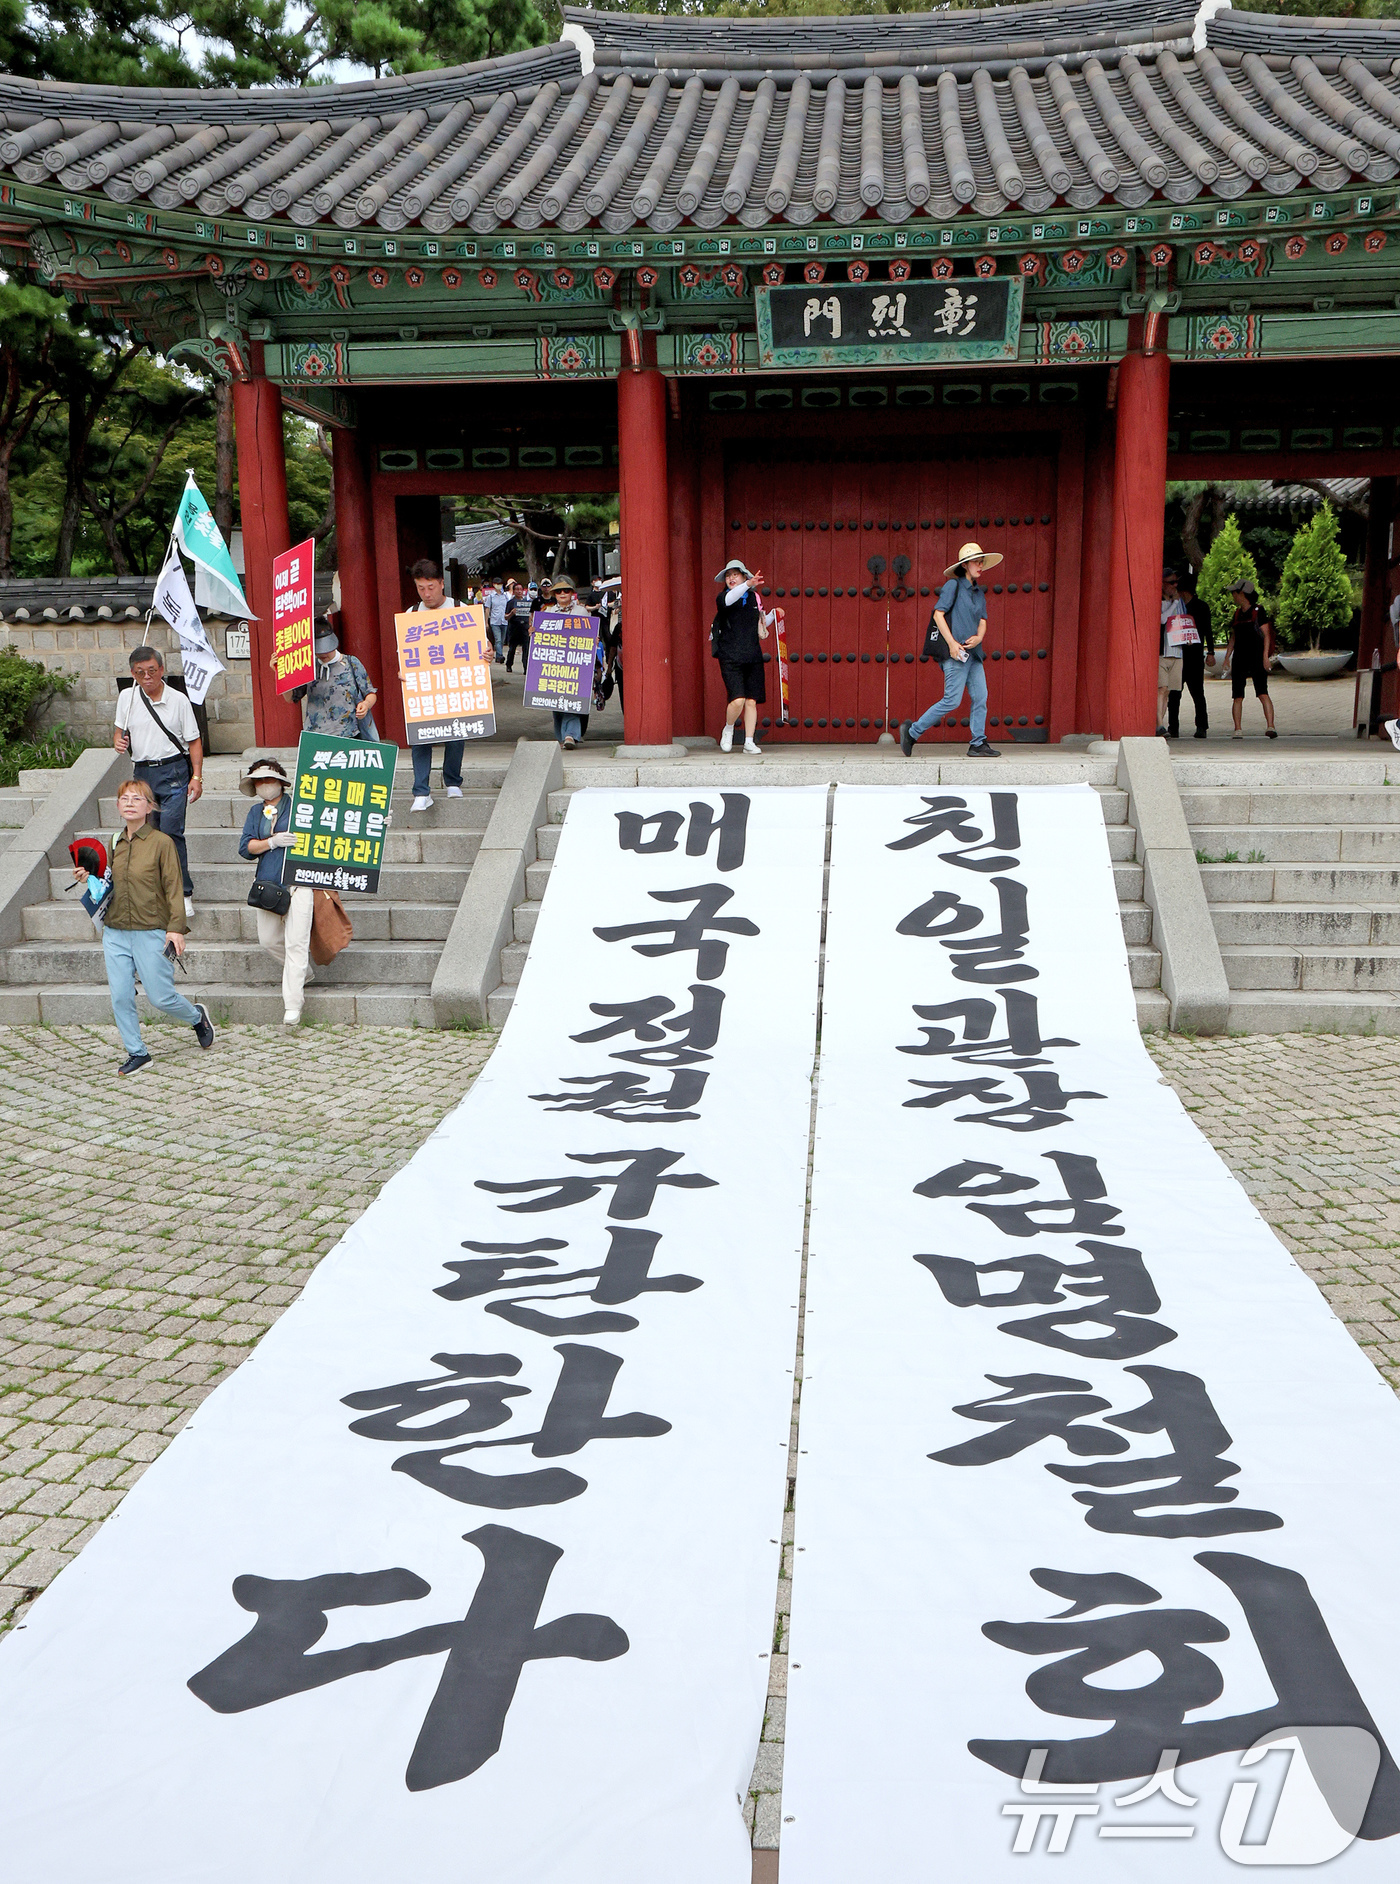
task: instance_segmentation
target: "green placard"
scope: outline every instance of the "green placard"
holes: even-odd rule
[[[287,886],[367,893],[377,892],[398,751],[397,745],[305,732],[299,743],[290,828],[295,840],[284,854],[282,882]]]
[[[1016,359],[1018,353],[1024,284],[1018,276],[896,282],[830,283],[757,288],[755,302],[760,366],[787,369],[926,364]]]

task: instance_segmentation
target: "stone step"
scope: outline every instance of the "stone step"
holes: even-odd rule
[[[467,793],[458,801],[435,793],[433,806],[417,814],[410,810],[411,792],[396,789],[391,800],[395,831],[484,831],[496,801],[496,793]],[[242,795],[207,791],[187,809],[186,832],[210,829],[241,831],[252,801]],[[115,797],[105,797],[98,803],[102,828],[109,833],[120,825]],[[0,824],[10,821],[0,803]]]
[[[348,907],[356,941],[445,941],[456,911],[447,903],[398,903],[358,896]],[[93,936],[92,922],[75,895],[66,901],[33,904],[23,911],[23,940],[37,942],[67,941],[85,942]],[[244,903],[197,903],[194,917],[190,919],[190,942],[238,941],[257,943],[256,912]]]
[[[1141,900],[1144,888],[1144,866],[1140,863],[1125,861],[1114,861],[1113,870],[1116,890],[1120,902],[1132,902]]]
[[[519,984],[529,947],[528,942],[517,941],[505,946],[501,951],[502,984],[513,988]]]
[[[1230,1033],[1278,1034],[1307,1031],[1343,1034],[1400,1036],[1400,995],[1377,992],[1355,993],[1314,990],[1284,990],[1264,989],[1232,994],[1227,1025]]]
[[[15,788],[0,789],[0,828],[15,830],[23,828],[34,814],[46,801],[45,796],[22,793]]]
[[[773,785],[804,786],[842,781],[852,784],[928,787],[1062,785],[1081,782],[1109,790],[1115,786],[1117,757],[1059,753],[1039,759],[1023,758],[1009,741],[997,762],[968,759],[965,744],[950,741],[945,747],[923,747],[907,762],[891,747],[889,757],[807,754],[786,749],[752,761],[737,750],[725,756],[715,748],[691,751],[688,758],[637,762],[590,753],[564,756],[564,788],[575,789],[589,786],[703,789]]]
[[[386,865],[382,871],[376,900],[412,903],[458,903],[469,872],[464,866],[425,864]],[[192,864],[195,902],[244,903],[253,875],[248,861],[237,859],[227,864]],[[58,901],[73,880],[70,868],[50,869],[50,897]],[[353,918],[358,896],[347,897],[347,907]]]
[[[1135,857],[1136,841],[1136,831],[1130,826],[1124,823],[1106,826],[1110,857],[1116,863],[1122,861],[1130,861]]]
[[[562,821],[538,827],[536,831],[537,858],[542,861],[552,861],[557,853],[558,844],[562,829]]]
[[[36,768],[32,769],[21,769],[18,773],[16,791],[21,794],[29,794],[43,801],[66,777],[68,768]]]
[[[1354,864],[1343,866],[1276,865],[1268,863],[1202,864],[1199,869],[1207,902],[1297,904],[1400,905],[1400,867]]]
[[[514,911],[514,934],[517,941],[527,943],[533,939],[541,907],[541,901],[532,899],[517,905]]]
[[[1382,790],[1390,780],[1400,778],[1400,763],[1395,762],[1395,754],[1347,757],[1276,754],[1214,756],[1187,748],[1173,751],[1173,770],[1180,791],[1198,790],[1326,792],[1345,789]]]
[[[1180,796],[1188,824],[1289,826],[1294,825],[1400,825],[1400,790],[1347,791],[1328,789],[1324,783],[1314,792],[1297,787],[1267,792],[1232,789],[1208,791],[1182,789]]]
[[[1161,974],[1161,954],[1153,947],[1130,945],[1127,951],[1131,982],[1135,989],[1159,989]]]
[[[241,755],[223,754],[206,755],[204,773],[207,784],[217,789],[235,791],[253,758],[270,757],[279,760],[290,775],[296,762],[298,748],[259,747]],[[463,791],[498,791],[505,781],[511,749],[503,747],[479,747],[468,741],[463,758]],[[411,785],[412,754],[400,747],[395,776],[396,787]],[[440,757],[438,753],[433,760],[432,783],[435,796],[441,783]]]
[[[1316,906],[1273,903],[1211,903],[1210,910],[1220,947],[1286,946],[1361,949],[1400,945],[1400,911],[1382,910],[1336,904]]]
[[[18,834],[17,830],[0,826],[0,854],[4,853],[14,841]]]
[[[442,948],[438,942],[365,941],[357,938],[328,965],[316,969],[316,984],[429,985]],[[53,941],[20,944],[4,951],[5,981],[10,985],[106,984],[103,950],[95,938],[82,942]],[[199,989],[211,983],[238,986],[280,983],[281,969],[274,955],[252,943],[230,940],[191,944],[187,953],[188,975],[177,974],[177,984],[194,999],[204,999]]]
[[[1400,994],[1400,947],[1370,948],[1360,951],[1317,947],[1261,946],[1222,949],[1222,957],[1231,990],[1290,989],[1362,993],[1375,990]]]
[[[542,898],[552,867],[553,860],[552,856],[526,866],[526,892],[529,899],[536,901]]]
[[[1135,1002],[1139,1031],[1165,1031],[1169,1025],[1170,1007],[1168,999],[1158,988],[1147,989],[1137,988],[1135,992]]]
[[[1400,865],[1400,824],[1376,826],[1302,824],[1283,826],[1255,824],[1204,824],[1192,825],[1192,840],[1197,852],[1217,861],[1247,861],[1252,854],[1269,863],[1324,863],[1335,862],[1380,865]]]
[[[422,863],[458,866],[465,874],[480,847],[482,832],[478,830],[456,829],[420,831],[412,826],[403,829],[398,820],[386,836],[385,861],[389,865]],[[238,858],[238,833],[230,829],[189,829],[186,834],[186,846],[191,865],[224,863]],[[250,860],[240,860],[251,876],[252,866]]]
[[[425,983],[323,987],[313,982],[306,990],[303,1020],[368,1026],[433,1027],[435,1022],[430,986]],[[0,987],[0,1025],[112,1025],[110,999],[104,978],[101,984]],[[189,988],[190,998],[207,1006],[216,1024],[276,1024],[283,1019],[280,989],[242,984],[203,983]],[[157,1052],[165,1024],[139,996],[138,1009],[145,1020],[156,1022],[146,1041]],[[114,1042],[114,1068],[122,1055]]]
[[[1131,947],[1136,946],[1147,947],[1151,945],[1153,929],[1153,910],[1144,902],[1124,902],[1120,900],[1120,920],[1122,924],[1125,942]]]

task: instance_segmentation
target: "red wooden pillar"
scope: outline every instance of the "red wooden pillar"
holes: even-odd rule
[[[1371,667],[1374,650],[1383,664],[1396,659],[1397,649],[1389,630],[1391,534],[1396,505],[1397,480],[1393,477],[1377,477],[1370,480],[1364,575],[1357,662],[1358,670]],[[1382,677],[1382,713],[1394,715],[1397,694],[1395,674]]]
[[[1107,725],[1105,694],[1109,575],[1112,541],[1115,442],[1113,413],[1105,407],[1092,423],[1086,444],[1085,489],[1082,540],[1076,719],[1076,730],[1104,735]]]
[[[666,451],[666,394],[664,378],[655,368],[624,369],[618,380],[621,580],[625,687],[624,738],[628,745],[667,746],[672,743],[669,511]]]
[[[684,412],[672,422],[668,435],[670,530],[671,634],[673,728],[678,734],[701,734],[704,728],[702,648],[705,640],[700,597],[700,518],[699,451],[691,416]],[[669,386],[684,395],[685,389],[674,379]]]
[[[1127,354],[1119,367],[1106,652],[1106,732],[1111,739],[1126,735],[1152,735],[1155,728],[1167,446],[1169,359],[1166,352]]]
[[[256,743],[265,746],[296,746],[301,733],[301,709],[276,692],[275,677],[267,662],[274,646],[272,558],[291,547],[280,389],[264,376],[262,344],[251,343],[252,377],[234,383],[233,390],[240,512],[245,560],[244,591],[256,619],[250,623],[251,675]]]
[[[332,442],[336,543],[341,602],[342,639],[345,652],[360,659],[377,691],[383,692],[378,617],[379,612],[373,519],[369,483],[357,432],[339,427],[332,429]]]

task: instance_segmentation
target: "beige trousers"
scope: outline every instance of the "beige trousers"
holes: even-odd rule
[[[284,917],[259,908],[256,912],[259,945],[283,962],[282,988],[285,1017],[299,1019],[304,1001],[304,984],[309,975],[309,956],[314,892],[309,888],[293,888],[291,907]]]

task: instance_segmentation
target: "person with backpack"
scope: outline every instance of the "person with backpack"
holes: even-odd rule
[[[185,830],[187,804],[196,802],[202,794],[203,746],[193,708],[185,694],[166,684],[164,660],[157,648],[142,645],[130,652],[129,665],[134,684],[120,693],[115,716],[114,749],[131,754],[135,775],[151,790],[158,813],[159,828],[173,842],[180,869],[186,916],[194,914],[193,883],[188,861]]]
[[[916,721],[900,725],[900,748],[907,758],[924,732],[956,713],[966,690],[971,702],[969,757],[986,758],[1002,756],[985,739],[988,698],[983,644],[987,628],[987,597],[980,580],[983,572],[1004,560],[999,553],[984,553],[978,543],[970,542],[961,546],[957,562],[948,566],[926,633],[924,657],[940,660],[945,681],[941,698]]]
[[[1225,662],[1231,676],[1233,739],[1243,739],[1242,712],[1246,684],[1251,682],[1265,717],[1267,739],[1277,739],[1273,705],[1268,692],[1268,675],[1274,659],[1274,634],[1272,621],[1258,604],[1258,593],[1253,581],[1242,579],[1230,585],[1230,593],[1235,597],[1235,613],[1230,626]]]
[[[294,1027],[300,1024],[306,981],[314,976],[309,961],[315,893],[310,887],[288,887],[282,883],[283,855],[295,838],[290,826],[292,804],[291,783],[282,765],[272,756],[256,759],[240,782],[240,792],[257,800],[246,816],[238,855],[257,864],[248,899],[256,914],[258,943],[282,963],[282,992],[285,1026]]]

